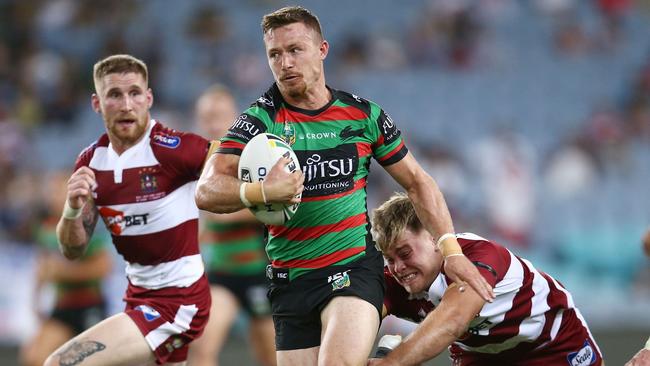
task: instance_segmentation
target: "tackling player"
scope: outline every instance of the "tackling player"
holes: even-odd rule
[[[484,278],[493,286],[496,297],[492,303],[487,303],[472,288],[450,278],[442,266],[443,259],[436,245],[436,239],[425,230],[415,211],[411,201],[405,194],[396,194],[374,211],[372,223],[377,242],[388,264],[385,273],[387,288],[384,304],[384,315],[390,314],[420,323],[414,332],[385,358],[369,360],[369,365],[415,365],[435,357],[449,346],[453,365],[524,365],[539,366],[554,365],[597,366],[603,364],[601,353],[571,295],[558,281],[533,266],[529,261],[516,256],[504,247],[474,234],[456,234],[457,238],[467,258],[472,261]]]

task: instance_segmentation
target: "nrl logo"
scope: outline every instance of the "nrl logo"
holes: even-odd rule
[[[281,138],[286,143],[290,145],[290,146],[294,144],[296,139],[296,134],[292,124],[288,122],[285,122]]]

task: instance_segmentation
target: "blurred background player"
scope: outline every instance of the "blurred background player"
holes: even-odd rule
[[[41,248],[36,264],[36,274],[34,294],[34,310],[42,321],[36,335],[23,345],[20,352],[20,363],[25,366],[41,366],[49,354],[71,338],[104,319],[107,315],[105,298],[102,289],[102,281],[111,272],[112,260],[108,247],[111,239],[103,232],[98,232],[91,238],[85,254],[77,261],[68,261],[59,253],[56,235],[56,225],[66,196],[67,176],[58,172],[49,175],[46,180],[45,195],[48,200],[44,209],[42,222],[35,230],[35,240]],[[48,316],[41,314],[41,300],[47,285],[52,285],[54,290],[53,308]]]
[[[405,194],[396,194],[374,211],[372,224],[376,234],[377,243],[387,261],[388,269],[385,273],[387,288],[384,301],[385,313],[421,323],[408,338],[385,358],[369,360],[370,365],[415,365],[435,357],[449,347],[453,365],[525,365],[538,366],[553,365],[598,366],[603,363],[601,353],[583,317],[575,305],[571,294],[551,276],[535,268],[531,262],[517,256],[502,246],[471,233],[456,234],[463,251],[494,289],[496,297],[493,303],[486,303],[471,287],[448,278],[442,266],[443,258],[434,238],[427,232],[417,216],[411,201]]]
[[[625,364],[625,366],[650,366],[650,337],[646,342],[645,347],[638,352],[632,359]],[[646,231],[642,239],[642,248],[646,256],[650,257],[650,228],[646,230]]]
[[[212,297],[211,315],[203,334],[190,348],[190,363],[197,366],[218,365],[218,356],[237,317],[239,310],[243,309],[249,317],[249,337],[255,357],[260,364],[267,366],[276,364],[273,324],[270,305],[267,295],[268,282],[265,275],[265,269],[268,264],[268,259],[264,250],[264,228],[248,209],[229,214],[215,214],[203,212],[202,217],[200,240]],[[217,140],[225,134],[238,115],[238,109],[234,98],[228,89],[221,85],[214,85],[204,92],[197,101],[195,111],[199,132],[210,140]]]

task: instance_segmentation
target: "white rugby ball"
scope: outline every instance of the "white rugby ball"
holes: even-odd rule
[[[279,137],[269,133],[261,133],[252,138],[245,146],[240,157],[238,168],[238,177],[242,181],[251,183],[264,180],[275,163],[283,156],[293,160],[284,169],[290,173],[300,170],[300,165],[297,157],[292,148]],[[264,223],[272,225],[281,225],[290,220],[298,209],[299,203],[288,205],[277,203],[271,204],[261,204],[253,206],[249,208],[258,219]],[[301,194],[296,197],[300,198]]]

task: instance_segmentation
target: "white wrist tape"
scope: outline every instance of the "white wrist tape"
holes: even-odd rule
[[[83,210],[83,206],[77,209],[70,207],[68,202],[66,198],[64,205],[63,213],[62,214],[63,218],[70,220],[74,220],[78,219],[81,215]]]
[[[456,236],[455,234],[451,233],[446,233],[439,237],[436,243],[436,245],[439,249],[443,249],[441,247],[441,245],[446,239],[451,238],[455,238]]]
[[[266,204],[268,203],[267,200],[264,189],[264,181],[262,181],[260,182],[261,192],[264,204]]]
[[[649,340],[647,340],[644,348],[648,350],[650,350],[650,338],[647,339]]]
[[[251,202],[246,198],[246,185],[250,183],[248,183],[245,182],[240,185],[240,190],[239,194],[241,202],[247,207],[251,207],[253,206]]]

